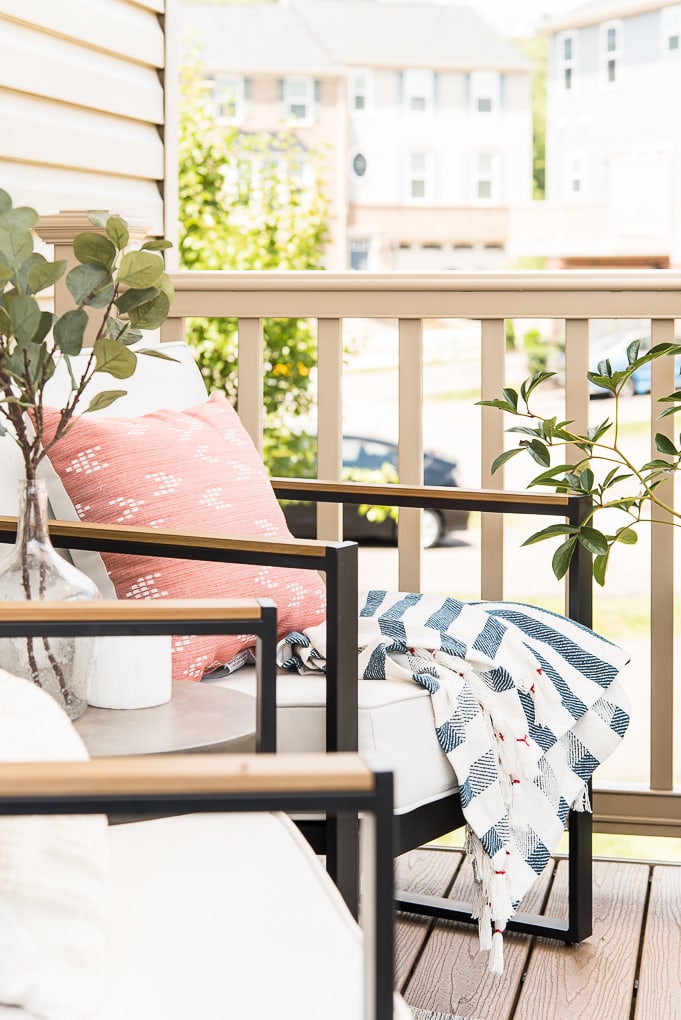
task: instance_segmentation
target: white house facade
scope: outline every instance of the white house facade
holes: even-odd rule
[[[681,89],[681,4],[652,0],[599,0],[549,23],[550,41],[547,91],[546,198],[543,227],[535,210],[535,243],[543,236],[547,253],[558,265],[575,266],[589,265],[664,266],[681,264],[681,119],[678,112]]]
[[[324,148],[327,154],[326,183],[331,201],[332,242],[327,259],[328,269],[411,270],[494,268],[507,264],[509,206],[531,198],[532,140],[529,61],[469,8],[424,3],[394,4],[363,0],[291,0],[274,4],[182,6],[182,38],[197,45],[217,103],[228,120],[250,130],[293,126],[302,143]]]

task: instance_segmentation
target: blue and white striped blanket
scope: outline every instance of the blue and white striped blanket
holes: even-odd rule
[[[627,699],[616,677],[629,658],[622,649],[569,619],[533,606],[506,602],[464,603],[452,598],[375,590],[359,596],[359,676],[368,679],[410,679],[430,691],[437,737],[458,778],[462,806],[467,825],[467,848],[472,858],[476,880],[474,916],[478,916],[481,948],[491,950],[490,969],[499,973],[503,968],[501,931],[535,878],[542,872],[563,832],[569,809],[588,809],[587,783],[595,768],[617,748],[628,726]],[[286,637],[279,645],[278,664],[300,672],[325,670],[325,630],[324,625]]]

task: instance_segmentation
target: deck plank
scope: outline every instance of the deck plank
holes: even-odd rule
[[[570,947],[539,939],[533,949],[514,1020],[591,1020],[596,1017],[612,1020],[629,1020],[640,937],[644,914],[649,872],[648,865],[607,862],[594,862],[594,932],[589,939],[577,946]],[[566,910],[568,863],[564,861],[560,864],[546,912],[563,914]],[[655,1020],[661,1020],[662,1014],[655,1013]]]
[[[653,870],[650,898],[640,970],[635,1020],[673,1020],[681,1015],[681,972],[679,968],[681,953],[681,873],[678,866],[655,866]]]
[[[417,891],[425,895],[444,896],[463,861],[463,853],[447,850],[418,849],[403,855],[396,860],[396,888],[406,892]],[[396,921],[396,944],[395,977],[396,987],[400,988],[404,985],[431,927],[430,919],[400,912]]]
[[[490,974],[488,968],[488,953],[480,953],[477,932],[473,927],[447,922],[437,922],[433,928],[417,965],[404,993],[408,1004],[437,1012],[444,1012],[478,1020],[506,1020],[511,1017],[513,1005],[525,967],[530,944],[530,937],[507,933],[504,939],[505,972],[500,977]],[[539,912],[551,879],[550,867],[523,900],[522,911]],[[470,862],[466,861],[458,874],[450,895],[456,899],[469,900],[472,894],[473,876]]]

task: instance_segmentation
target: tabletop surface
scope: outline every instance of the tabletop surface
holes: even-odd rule
[[[190,681],[173,681],[171,699],[163,705],[141,709],[103,709],[90,707],[74,724],[92,756],[218,751],[248,751],[254,749],[255,723],[255,699],[249,695],[228,689]]]

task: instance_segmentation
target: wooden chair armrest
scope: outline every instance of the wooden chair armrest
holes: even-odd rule
[[[333,755],[280,753],[252,755],[205,755],[187,754],[102,758],[72,762],[0,763],[0,799],[27,798],[118,796],[160,796],[172,794],[248,794],[285,792],[318,793],[333,791],[357,792],[373,790],[375,783],[374,771],[356,754],[342,753]]]
[[[585,497],[569,494],[560,494],[537,491],[511,491],[492,489],[465,489],[457,487],[415,486],[389,483],[379,484],[345,481],[282,478],[271,479],[276,496],[281,499],[308,500],[315,502],[340,502],[356,504],[369,502],[396,506],[470,510],[501,513],[540,514],[571,517],[584,512],[586,507]]]

